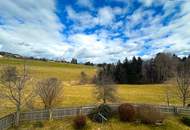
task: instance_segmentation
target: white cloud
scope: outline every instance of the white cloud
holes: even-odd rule
[[[110,23],[112,23],[114,19],[114,16],[113,11],[111,7],[104,7],[100,9],[99,8],[98,15],[99,24],[106,25],[110,25]]]
[[[55,2],[51,0],[40,0],[38,3],[32,0],[28,0],[24,2],[20,0],[15,1],[7,0],[5,1],[0,1],[0,15],[4,22],[0,27],[0,33],[1,35],[0,40],[1,50],[8,51],[25,55],[32,56],[30,55],[36,56],[49,57],[49,58],[57,56],[61,54],[63,55],[70,45],[63,42],[63,37],[60,32],[65,26],[59,21],[59,19],[55,13],[56,8],[55,7]],[[20,43],[26,43],[22,45]]]
[[[153,2],[153,0],[138,0],[141,2],[146,6],[151,6]]]
[[[73,24],[69,26],[68,30],[71,34],[66,37],[61,31],[68,27],[62,23],[56,13],[56,8],[55,1],[49,0],[40,0],[39,2],[35,2],[32,0],[28,0],[24,2],[21,0],[14,1],[9,0],[5,1],[0,1],[0,36],[0,50],[13,52],[26,55],[39,56],[53,58],[62,56],[68,59],[75,57],[82,61],[90,61],[95,63],[104,62],[115,62],[120,59],[123,60],[125,57],[132,58],[132,56],[139,56],[142,51],[142,58],[149,58],[161,51],[167,51],[176,53],[180,55],[184,55],[184,53],[190,53],[190,31],[187,29],[190,28],[190,7],[190,1],[185,1],[181,6],[181,10],[177,12],[175,7],[178,3],[174,2],[162,2],[162,0],[158,0],[154,1],[150,0],[140,0],[145,5],[140,7],[131,14],[127,16],[125,20],[119,19],[118,21],[117,16],[124,18],[123,16],[131,10],[125,8],[133,5],[128,5],[128,4],[122,7],[117,7],[103,6],[92,11],[84,10],[77,11],[71,6],[66,6],[65,10],[67,13],[67,20],[72,22]],[[164,14],[153,15],[155,12],[151,9],[144,10],[144,6],[150,7],[158,2],[155,1],[159,1],[159,4],[164,4]],[[79,0],[77,3],[81,6],[88,8],[94,8],[91,0]],[[164,25],[162,24],[162,20],[170,14],[174,12],[174,16],[168,24]],[[102,28],[95,30],[95,32],[86,35],[83,30],[95,28],[97,25],[101,25]],[[144,49],[144,46],[150,46],[150,49]],[[134,29],[138,24],[142,27]],[[127,37],[128,39],[124,41],[123,37]],[[122,32],[124,36],[120,36]]]
[[[91,28],[97,25],[108,26],[112,27],[116,15],[120,15],[125,11],[118,7],[112,8],[108,6],[103,7],[97,10],[97,15],[93,16],[93,15],[86,11],[80,12],[76,12],[71,6],[67,6],[66,9],[68,16],[69,19],[73,21],[74,21],[74,26],[73,24],[72,30],[79,31],[84,31],[86,29]]]
[[[82,6],[85,7],[92,9],[93,8],[93,4],[92,0],[77,0],[77,3]]]
[[[94,18],[90,13],[86,12],[80,12],[80,13],[75,11],[71,6],[67,6],[66,9],[68,16],[69,19],[73,21],[74,21],[74,25],[72,29],[75,30],[79,31],[83,31],[85,29],[93,27],[98,24],[98,20],[95,16]]]

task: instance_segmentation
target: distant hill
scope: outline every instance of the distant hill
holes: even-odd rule
[[[18,58],[22,58],[24,57],[18,54],[15,54],[7,52],[0,52],[0,57],[5,57]]]
[[[4,57],[0,58],[0,69],[1,71],[1,67],[5,65],[11,65],[15,66],[19,68],[23,67],[23,65],[25,62],[29,70],[31,77],[33,77],[35,79],[39,79],[47,77],[57,77],[62,80],[65,81],[76,81],[80,80],[81,72],[85,72],[91,79],[96,73],[96,67],[79,64],[64,63],[60,62],[46,61],[30,59],[23,60],[22,58],[13,58],[11,57],[16,57],[19,55],[14,55],[9,53],[6,53],[6,56],[3,52],[3,56]],[[8,54],[9,57],[7,57],[7,54]],[[2,54],[1,52],[0,55]]]
[[[1,57],[10,58],[24,59],[36,60],[43,61],[50,61],[57,62],[70,63],[64,60],[51,60],[44,58],[39,58],[31,57],[23,56],[18,54],[14,54],[9,52],[5,52],[1,51],[3,52],[0,51],[0,59]]]

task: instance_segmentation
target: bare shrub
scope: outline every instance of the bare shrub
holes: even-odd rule
[[[82,115],[78,115],[78,117],[77,115],[73,121],[75,129],[81,129],[85,127],[86,125],[86,116]]]
[[[165,118],[165,116],[161,113],[159,109],[153,106],[149,105],[141,105],[137,107],[137,116],[140,120],[141,122],[147,124],[151,124],[162,123]]]
[[[88,75],[84,72],[82,71],[80,75],[80,84],[82,85],[88,83]]]
[[[135,110],[133,106],[131,104],[125,103],[126,104],[121,104],[118,109],[119,115],[121,121],[134,121],[135,117]]]

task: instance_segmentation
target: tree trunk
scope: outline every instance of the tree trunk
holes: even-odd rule
[[[53,119],[53,110],[51,109],[49,109],[49,120],[52,121]]]
[[[103,103],[106,104],[106,100],[107,99],[103,98]]]
[[[186,105],[186,99],[187,98],[183,97],[183,107],[187,106]]]
[[[15,126],[18,127],[19,126],[20,118],[20,105],[17,105],[16,112],[16,117]]]
[[[167,91],[166,95],[167,105],[170,106],[170,97],[168,91]]]

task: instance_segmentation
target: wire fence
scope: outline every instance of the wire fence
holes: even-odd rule
[[[96,107],[95,105],[93,106],[73,107],[71,108],[61,108],[53,109],[52,112],[52,118],[55,119],[61,119],[68,116],[75,116],[81,113],[84,115],[88,115]],[[21,122],[26,121],[39,121],[48,120],[49,118],[49,113],[51,113],[47,110],[39,110],[35,111],[23,112],[20,114],[20,120]],[[153,106],[157,108],[163,113],[172,114],[176,114],[190,116],[190,108],[185,108],[173,106],[167,106],[159,105],[161,106],[155,105]],[[13,113],[1,118],[0,119],[0,130],[5,130],[15,125],[15,119],[16,115],[17,114]],[[118,107],[121,104],[109,104],[113,111],[117,111]],[[132,104],[135,106],[142,105],[140,104]]]

